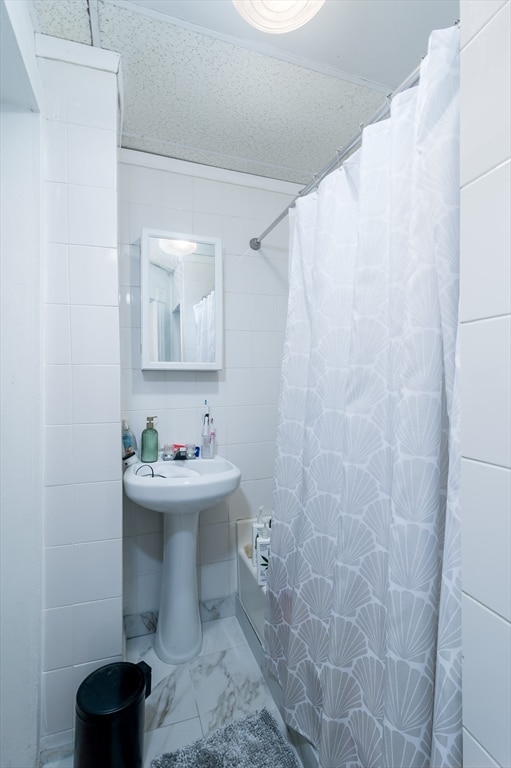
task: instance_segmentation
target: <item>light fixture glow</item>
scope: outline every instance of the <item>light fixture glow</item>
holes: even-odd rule
[[[163,252],[172,256],[176,256],[180,257],[189,255],[195,252],[197,248],[197,243],[191,241],[167,239],[162,238],[158,240],[158,246]]]
[[[254,27],[262,31],[274,34],[285,33],[297,29],[309,21],[321,8],[326,0],[233,0],[236,9],[245,20]]]

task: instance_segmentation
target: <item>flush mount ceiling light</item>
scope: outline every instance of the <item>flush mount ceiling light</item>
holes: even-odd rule
[[[321,8],[326,0],[233,0],[236,9],[245,20],[254,27],[264,32],[276,34],[289,32],[302,26],[310,20]]]
[[[182,240],[164,239],[162,238],[158,240],[158,246],[163,252],[172,256],[176,256],[180,257],[189,255],[195,252],[197,248],[197,243],[192,241]]]

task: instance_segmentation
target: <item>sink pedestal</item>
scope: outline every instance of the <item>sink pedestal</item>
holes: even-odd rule
[[[138,463],[130,465],[124,473],[123,484],[127,497],[140,506],[164,514],[164,556],[160,605],[155,645],[156,654],[166,663],[179,664],[192,660],[200,653],[202,642],[202,631],[199,611],[197,577],[197,533],[199,512],[213,506],[236,490],[240,484],[241,472],[234,464],[218,455],[211,459],[200,459],[180,461],[160,461],[152,463]]]
[[[160,659],[170,664],[180,664],[191,660],[199,654],[202,644],[202,632],[199,609],[197,575],[197,533],[199,512],[164,514],[164,554],[161,595],[155,645],[155,651]]]

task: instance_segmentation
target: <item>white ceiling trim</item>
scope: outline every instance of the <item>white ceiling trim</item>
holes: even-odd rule
[[[103,0],[105,4],[116,6],[140,15],[144,15],[164,23],[173,25],[190,31],[217,39],[237,47],[247,49],[318,73],[327,76],[354,84],[370,88],[372,90],[386,94],[391,90],[390,85],[376,82],[317,63],[308,59],[287,54],[272,47],[247,41],[208,29],[158,11],[131,3],[127,0]]]
[[[219,152],[212,149],[171,141],[167,141],[157,137],[145,136],[146,145],[151,146],[152,150],[158,154],[158,149],[166,156],[171,157],[189,155],[202,158],[198,160],[191,160],[190,162],[222,168],[231,168],[233,163],[241,164],[248,169],[245,173],[279,179],[290,174],[303,177],[302,185],[312,178],[313,174],[306,174],[299,168],[291,167],[268,162],[262,162],[252,158],[248,158]],[[138,142],[139,135],[128,132],[122,132],[122,145],[130,141]],[[292,184],[301,182],[288,182]],[[272,177],[272,172],[277,175]]]
[[[59,60],[69,63],[118,74],[120,69],[121,54],[102,48],[94,48],[94,55],[92,59],[91,45],[80,43],[36,32],[34,36],[36,57]]]
[[[118,154],[119,162],[159,170],[164,170],[183,175],[217,181],[227,182],[232,184],[295,196],[303,188],[303,184],[270,178],[256,175],[188,161],[126,148],[122,147]]]

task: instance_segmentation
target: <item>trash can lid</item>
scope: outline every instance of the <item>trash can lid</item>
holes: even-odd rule
[[[116,662],[99,668],[86,677],[79,686],[76,697],[76,710],[85,720],[99,716],[114,715],[138,702],[145,697],[145,676],[140,667],[133,663],[127,662]]]

